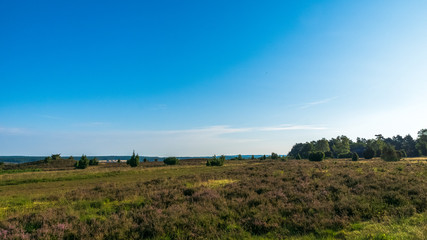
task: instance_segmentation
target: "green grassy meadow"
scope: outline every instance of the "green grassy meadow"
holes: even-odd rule
[[[320,162],[310,162],[306,160],[255,160],[227,161],[222,167],[207,167],[204,159],[182,160],[180,165],[166,166],[159,162],[141,163],[140,167],[132,168],[123,163],[104,163],[81,170],[74,169],[71,162],[53,167],[47,164],[30,164],[15,168],[5,165],[0,172],[0,239],[219,239],[427,239],[427,160],[423,158],[408,159],[397,162],[386,162],[376,159],[353,162],[347,159],[330,159]]]

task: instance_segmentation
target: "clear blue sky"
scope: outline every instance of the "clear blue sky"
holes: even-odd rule
[[[252,154],[287,153],[294,143],[333,137],[344,134],[355,140],[357,136],[369,138],[380,132],[387,137],[398,134],[415,136],[417,131],[427,126],[427,1],[218,1],[0,1],[0,155],[97,154],[130,154],[133,149],[142,155],[185,156],[220,154]]]

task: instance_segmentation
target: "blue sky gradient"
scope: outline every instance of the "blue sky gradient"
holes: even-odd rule
[[[64,155],[129,154],[134,149],[142,155],[185,156],[220,154],[268,154],[273,151],[285,155],[294,143],[342,135],[370,138],[379,133],[387,136],[411,134],[415,137],[417,131],[427,127],[427,13],[427,1],[147,1],[0,1],[0,155],[46,155],[59,152]]]

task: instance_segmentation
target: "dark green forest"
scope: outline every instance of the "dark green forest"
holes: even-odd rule
[[[414,157],[427,156],[427,129],[423,129],[418,132],[417,138],[415,139],[409,134],[404,137],[398,135],[386,138],[381,134],[375,135],[375,138],[370,139],[360,138],[358,137],[355,142],[343,135],[329,140],[323,138],[319,140],[303,143],[296,143],[288,154],[289,157],[296,158],[301,158],[308,159],[311,152],[324,152],[325,157],[334,158],[351,158],[355,152],[359,156],[368,159],[375,157],[380,157],[385,153],[387,149],[393,148],[399,153],[401,157]]]

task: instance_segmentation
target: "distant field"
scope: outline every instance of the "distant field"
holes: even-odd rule
[[[355,162],[344,159],[332,159],[321,162],[310,162],[306,160],[290,160],[286,161],[258,160],[228,161],[222,167],[206,167],[204,159],[183,160],[179,166],[166,166],[161,162],[149,162],[132,169],[123,163],[105,163],[82,170],[74,170],[72,160],[55,165],[38,163],[9,167],[0,171],[0,239],[40,238],[45,239],[194,239],[202,238],[215,239],[233,238],[238,239],[275,239],[279,238],[302,239],[427,239],[427,158],[409,158],[398,162],[385,162],[379,159]]]

